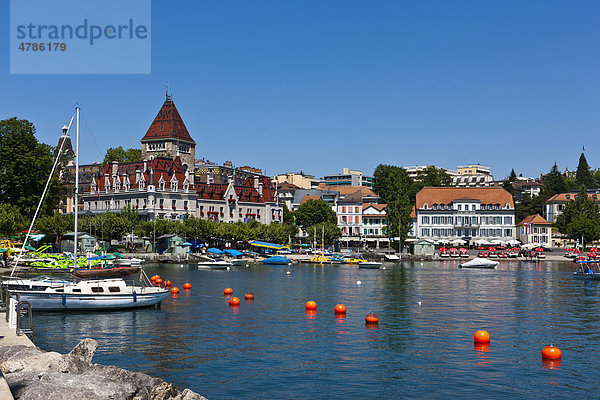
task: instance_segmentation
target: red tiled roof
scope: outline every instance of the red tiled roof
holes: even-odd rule
[[[188,143],[195,144],[195,141],[191,137],[178,111],[173,102],[170,98],[167,98],[142,140],[142,142],[151,140],[164,139],[178,139]]]
[[[547,199],[547,202],[566,202],[574,200],[578,194],[579,193],[560,193],[562,194],[557,194]],[[588,193],[588,198],[592,199],[596,201],[600,201],[600,196],[594,193]],[[597,196],[595,200],[593,196]],[[569,199],[567,199],[567,196],[569,196]]]
[[[535,225],[551,225],[551,223],[544,219],[541,215],[537,214],[536,215],[532,215],[528,216],[518,223],[517,226],[521,226],[525,223],[531,223]]]
[[[354,193],[358,190],[360,190],[363,197],[377,197],[376,193],[370,189],[366,187],[362,186],[355,186],[333,185],[329,186],[324,183],[320,183],[318,188],[322,190],[335,191],[339,192],[341,196],[348,195]]]
[[[262,195],[254,186],[254,178],[247,178],[243,185],[235,185],[234,188],[239,202],[251,202],[255,203],[274,202],[275,196],[275,188],[269,183],[269,179],[266,177],[260,177],[259,182],[263,183],[262,190]],[[223,200],[228,186],[228,184],[215,184],[201,183],[196,185],[196,191],[200,199],[213,200]]]
[[[426,202],[430,208],[434,204],[449,204],[460,199],[478,200],[483,204],[500,204],[503,208],[505,204],[509,204],[511,208],[514,208],[513,196],[503,188],[490,187],[474,188],[438,187],[426,187],[417,193],[416,198],[416,208],[421,210]]]
[[[309,200],[320,200],[320,196],[316,195],[311,196],[307,195],[305,195],[301,201],[300,204],[301,205]]]
[[[376,209],[380,211],[383,211],[387,206],[387,204],[383,204],[367,203],[363,203],[362,208],[363,206],[363,210],[364,210],[370,207],[374,207]]]

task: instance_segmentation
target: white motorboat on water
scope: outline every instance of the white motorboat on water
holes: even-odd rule
[[[234,265],[230,262],[222,259],[209,259],[202,261],[198,262],[198,268],[201,269],[226,269]]]
[[[473,268],[494,269],[499,263],[500,262],[484,258],[475,258],[467,262],[458,265],[459,268]]]
[[[30,279],[19,277],[7,277],[0,282],[0,287],[11,291],[14,290],[44,290],[50,287],[61,287],[72,282],[72,281],[44,275],[41,275]]]
[[[44,290],[13,290],[9,292],[11,297],[15,297],[18,301],[28,301],[33,311],[97,310],[106,310],[132,308],[146,307],[158,304],[169,296],[170,291],[160,287],[150,287],[127,285],[125,280],[118,278],[111,279],[85,280],[60,286],[49,287]]]
[[[228,261],[233,265],[231,266],[245,266],[247,263],[247,261],[243,259],[233,258]]]
[[[369,261],[363,261],[358,263],[358,267],[360,268],[371,269],[379,269],[382,265],[382,263],[381,262]]]

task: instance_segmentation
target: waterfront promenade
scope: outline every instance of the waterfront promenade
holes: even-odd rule
[[[28,346],[35,347],[32,341],[25,335],[18,336],[14,330],[9,328],[8,323],[5,318],[0,318],[0,347],[9,346]],[[0,399],[13,399],[13,397],[8,384],[0,369]]]

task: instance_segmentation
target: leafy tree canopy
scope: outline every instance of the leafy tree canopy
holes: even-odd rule
[[[432,187],[449,186],[451,182],[451,178],[449,174],[444,169],[433,166],[427,166],[423,171],[419,171],[417,175],[416,182],[419,188],[428,187]]]
[[[111,163],[115,161],[122,163],[138,162],[142,160],[142,156],[141,149],[132,148],[124,149],[120,146],[115,148],[109,148],[107,151],[102,164],[107,164]]]
[[[582,189],[573,201],[568,202],[564,209],[562,214],[558,216],[555,225],[559,231],[572,239],[579,239],[583,237],[584,241],[587,243],[600,239],[600,208],[593,200],[589,198],[586,192]]]
[[[318,244],[323,244],[322,240],[324,239],[324,243],[326,246],[331,245],[338,239],[342,236],[342,232],[335,222],[326,221],[328,222],[322,222],[311,226],[307,228],[307,234],[311,241],[316,238]]]
[[[51,146],[39,142],[35,136],[36,129],[32,123],[26,120],[20,120],[16,118],[12,118],[0,121],[0,202],[16,206],[24,216],[32,217],[43,192],[54,162]],[[58,178],[54,177],[51,183],[50,194],[46,199],[43,213],[50,215],[60,200],[60,192]]]
[[[22,216],[17,207],[9,204],[0,204],[0,238],[7,238],[20,232],[27,228],[27,223],[26,219]]]
[[[336,214],[326,202],[320,199],[318,200],[310,199],[300,205],[294,214],[296,220],[296,224],[305,229],[310,226],[325,222],[336,223]]]

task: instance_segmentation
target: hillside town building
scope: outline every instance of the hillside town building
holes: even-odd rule
[[[502,188],[464,188],[442,187],[426,187],[417,193],[415,211],[416,222],[414,231],[417,238],[437,241],[446,240],[462,239],[471,243],[496,240],[503,241],[515,240],[515,213],[513,199],[510,193]]]
[[[545,203],[544,210],[544,216],[546,220],[550,223],[556,222],[557,217],[561,214],[564,208],[569,201],[574,201],[577,196],[578,196],[578,192],[572,192],[568,193],[563,193],[557,194],[547,199]],[[588,191],[587,196],[595,202],[600,205],[600,194],[598,190],[591,190],[593,191]]]
[[[517,224],[517,239],[523,244],[538,244],[542,246],[552,246],[552,224],[545,219],[541,215],[537,214],[535,215],[530,215]]]

